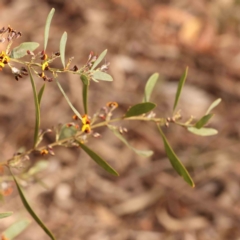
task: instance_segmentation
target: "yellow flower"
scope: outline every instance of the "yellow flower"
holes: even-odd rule
[[[4,52],[6,51],[2,51],[0,54],[0,69],[4,67],[6,63],[7,65],[10,59],[9,56]]]
[[[82,117],[82,123],[85,124],[90,124],[90,120],[87,114],[84,114]]]
[[[112,109],[113,110],[118,107],[118,103],[116,102],[109,102],[105,105],[108,107]]]
[[[86,114],[82,116],[82,122],[83,126],[82,124],[82,130],[81,128],[82,132],[89,133],[91,132],[90,122],[91,124],[89,117],[88,119],[88,115]]]
[[[85,124],[86,125],[83,125],[81,130],[83,131],[81,132],[90,133],[91,132],[91,128],[89,124]]]
[[[44,62],[42,65],[42,71],[43,71],[49,67],[49,66],[48,62]]]
[[[48,154],[50,152],[46,149],[42,149],[44,150],[41,150],[40,154],[43,156]]]

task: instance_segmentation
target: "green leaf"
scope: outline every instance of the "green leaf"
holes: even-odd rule
[[[67,96],[64,91],[57,79],[55,79],[56,82],[59,88],[66,100],[68,104],[74,113],[76,116],[77,114],[77,116],[81,121],[82,119],[82,118],[80,114],[72,104]]]
[[[77,141],[80,146],[92,159],[93,160],[100,166],[104,169],[111,174],[116,175],[114,176],[119,176],[119,174],[105,161],[98,155],[90,149],[85,145],[83,144],[79,141]]]
[[[128,109],[128,110],[124,117],[126,118],[140,115],[144,114],[154,109],[157,106],[153,103],[149,102],[144,102],[146,103],[140,103],[135,105]]]
[[[176,155],[175,153],[168,142],[163,132],[162,131],[160,126],[158,124],[158,128],[161,136],[163,140],[165,149],[167,156],[171,163],[171,164],[178,174],[183,177],[186,182],[191,186],[194,187],[195,185],[190,175],[184,166]]]
[[[64,32],[61,38],[60,43],[60,55],[63,66],[65,69],[65,50],[67,39],[67,34],[68,33]]]
[[[196,128],[200,129],[201,128],[208,123],[208,121],[212,118],[213,114],[209,114],[204,116],[198,121],[197,122],[195,125]]]
[[[153,153],[153,151],[149,150],[139,150],[132,147],[127,141],[119,132],[117,129],[110,125],[108,125],[109,129],[113,132],[115,136],[119,138],[123,143],[137,154],[144,157],[150,157]]]
[[[94,63],[92,67],[91,66],[91,70],[94,70],[102,60],[103,60],[107,53],[107,49],[102,52]]]
[[[93,78],[97,80],[106,81],[113,81],[113,78],[111,77],[112,76],[104,72],[99,71],[95,71],[93,74]]]
[[[14,213],[12,212],[3,212],[5,213],[0,213],[0,219],[3,218],[5,218],[10,216]]]
[[[65,125],[66,126],[63,126],[59,134],[59,140],[65,139],[73,136],[77,133],[77,129],[73,126],[69,127]]]
[[[222,99],[220,98],[217,99],[211,104],[206,113],[206,115],[210,113],[218,104],[219,106],[219,102],[220,103]]]
[[[27,176],[31,176],[35,175],[40,172],[46,169],[47,169],[47,168],[49,165],[49,161],[43,160],[41,160],[37,162],[33,165],[34,166],[30,168],[27,173]]]
[[[30,225],[31,221],[28,219],[23,219],[19,221],[14,223],[2,233],[2,237],[3,235],[6,239],[11,240],[13,239],[21,233]]]
[[[201,136],[210,136],[215,135],[219,132],[215,129],[211,128],[203,128],[199,129],[195,127],[189,127],[187,128],[191,133]]]
[[[44,93],[45,88],[46,84],[44,83],[40,90],[38,94],[38,101],[40,107],[40,105],[41,101],[43,93]]]
[[[24,206],[29,213],[38,224],[52,240],[55,240],[55,238],[51,232],[44,224],[32,209],[26,199],[17,181],[10,168],[9,169],[11,174],[14,180],[17,187],[17,189],[19,193],[19,195]]]
[[[16,47],[11,51],[10,58],[15,58],[13,59],[21,58],[27,55],[27,51],[29,50],[30,51],[34,51],[37,47],[38,49],[39,43],[35,42],[25,42],[23,43],[22,43],[18,46]]]
[[[49,32],[51,23],[55,10],[56,9],[52,8],[48,15],[48,16],[46,20],[44,35],[44,50],[46,50],[49,36]]]
[[[149,102],[150,100],[151,95],[154,88],[159,77],[159,74],[157,73],[155,73],[151,75],[146,84],[145,87],[144,97],[143,102]]]
[[[177,105],[181,94],[182,89],[184,85],[187,75],[188,71],[188,66],[185,71],[181,77],[179,82],[177,91],[176,93],[175,100],[174,104],[173,111],[175,111]]]
[[[87,77],[88,76],[86,76],[82,74],[80,77],[83,83],[82,94],[84,108],[85,114],[88,114],[88,95],[89,81]]]
[[[32,87],[34,96],[35,110],[35,117],[36,115],[35,123],[34,140],[34,147],[35,147],[38,141],[39,130],[40,126],[40,110],[39,101],[37,93],[35,84],[34,80],[32,76],[31,70],[28,66],[28,70],[30,77]]]

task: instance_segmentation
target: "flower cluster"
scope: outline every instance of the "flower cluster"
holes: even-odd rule
[[[2,43],[6,41],[7,40],[9,42],[22,36],[22,33],[20,32],[18,32],[9,26],[7,28],[3,27],[0,30],[0,43]],[[4,36],[4,34],[7,34],[7,37]]]
[[[2,69],[5,65],[6,63],[7,65],[10,59],[8,55],[7,55],[5,51],[2,51],[0,54],[0,70],[2,70]]]
[[[18,32],[14,30],[14,29],[9,26],[7,28],[3,27],[0,30],[0,43],[4,43],[7,40],[9,42],[8,47],[6,51],[2,51],[0,54],[0,71],[8,63],[10,59],[9,57],[9,53],[8,49],[10,46],[13,40],[18,38],[22,36],[21,32]]]
[[[42,72],[37,74],[45,81],[52,82],[53,80],[53,79],[48,77],[48,76],[45,75],[44,71],[47,70],[45,71],[49,70],[49,61],[52,59],[49,59],[47,54],[44,51],[40,54],[42,54],[41,56],[41,60],[43,60],[43,62],[41,64],[41,68]]]

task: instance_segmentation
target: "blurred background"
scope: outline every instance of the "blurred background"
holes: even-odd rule
[[[0,0],[0,17],[1,27],[10,25],[24,35],[14,43],[15,47],[23,41],[35,41],[40,43],[42,49],[44,28],[47,15],[52,7],[56,9],[51,26],[48,50],[50,54],[59,50],[59,42],[63,32],[67,30],[68,36],[66,51],[68,57],[74,56],[73,64],[80,66],[86,63],[90,51],[100,54],[104,49],[108,49],[106,60],[110,62],[110,72],[114,79],[112,83],[92,83],[90,87],[89,100],[89,111],[91,116],[109,101],[119,102],[119,108],[114,112],[115,116],[120,116],[132,105],[138,103],[142,100],[145,83],[151,74],[157,72],[161,75],[151,100],[158,104],[156,112],[161,117],[170,117],[175,93],[180,76],[188,65],[189,73],[178,108],[182,110],[183,120],[187,119],[192,115],[196,118],[200,118],[215,99],[222,98],[222,103],[214,110],[215,114],[210,126],[218,129],[219,134],[211,137],[202,137],[193,135],[174,125],[163,129],[174,150],[191,173],[196,185],[193,190],[173,170],[165,154],[160,136],[154,124],[137,122],[122,124],[129,129],[125,136],[133,146],[139,149],[151,149],[156,153],[150,158],[139,157],[111,134],[107,129],[98,129],[103,137],[89,141],[89,146],[102,156],[120,173],[120,178],[113,177],[106,173],[78,149],[57,148],[55,156],[47,157],[48,169],[37,176],[45,184],[45,188],[34,179],[30,183],[22,182],[25,187],[25,193],[32,207],[55,235],[57,239],[86,240],[205,240],[212,239],[240,240],[240,170],[239,155],[240,113],[239,109],[240,93],[240,1],[236,0],[184,0],[180,1],[172,0],[108,0],[103,1],[85,0],[46,0],[40,1]],[[20,147],[31,148],[35,115],[33,96],[28,76],[16,82],[9,69],[4,68],[0,76],[1,81],[0,94],[0,134],[1,160],[9,159]],[[55,125],[72,121],[72,113],[54,82],[47,84],[42,103],[42,128],[46,129]],[[19,198],[15,187],[13,194],[7,197],[5,203],[1,204],[1,212],[13,210],[14,216],[1,220],[0,228],[1,232],[18,219],[28,216]],[[65,74],[58,78],[76,108],[82,113],[81,82],[77,76]],[[32,240],[49,239],[34,221],[17,239]],[[36,83],[39,89],[43,83],[42,78],[36,78]],[[53,136],[47,135],[45,143],[53,141]],[[34,161],[40,158],[36,156],[30,160]]]

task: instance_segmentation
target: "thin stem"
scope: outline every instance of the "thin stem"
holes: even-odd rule
[[[0,162],[0,166],[9,166],[10,164],[14,165],[14,161],[18,162],[19,161],[25,156],[29,155],[33,152],[35,151],[39,151],[39,152],[50,147],[51,148],[55,147],[56,146],[60,146],[63,144],[73,140],[73,141],[85,133],[81,132],[78,132],[76,135],[60,140],[56,141],[52,143],[41,147],[33,148],[32,148],[25,152],[19,155],[13,157],[9,159],[2,162]],[[164,125],[165,119],[163,118],[150,118],[142,116],[138,116],[134,117],[126,118],[120,117],[122,118],[117,118],[95,124],[91,126],[91,129],[95,129],[101,127],[106,126],[111,123],[122,121],[130,120],[149,121],[159,123],[162,125]]]

